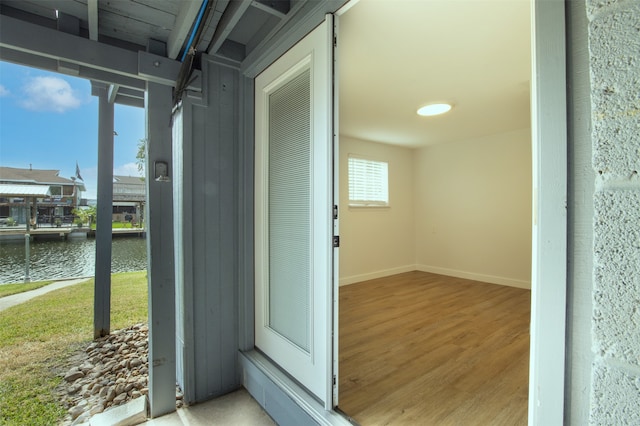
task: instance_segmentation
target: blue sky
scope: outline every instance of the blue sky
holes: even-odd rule
[[[76,160],[88,191],[82,194],[84,198],[96,198],[98,135],[98,98],[91,95],[91,86],[88,80],[16,65],[0,61],[0,165],[10,167],[60,170],[59,176],[67,178],[75,176]],[[114,138],[114,175],[139,176],[136,163],[136,157],[138,141],[145,138],[144,108],[139,108],[116,105],[114,113],[114,130],[118,133]]]

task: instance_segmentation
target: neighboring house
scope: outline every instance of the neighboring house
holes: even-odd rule
[[[113,220],[121,222],[124,221],[138,223],[142,220],[146,196],[146,188],[144,178],[127,176],[120,176],[114,175],[113,192]]]
[[[268,67],[348,1],[282,1],[213,1],[194,49],[205,53],[194,61],[181,55],[193,23],[201,22],[191,2],[166,1],[147,11],[141,2],[115,10],[101,0],[86,22],[87,10],[73,2],[56,2],[60,18],[53,22],[54,11],[42,3],[0,1],[0,37],[4,59],[92,78],[100,106],[100,145],[112,148],[113,102],[147,107],[147,160],[150,329],[150,410],[152,417],[174,410],[176,378],[188,403],[200,402],[245,386],[279,424],[347,423],[333,406],[332,363],[338,359],[332,348],[331,286],[337,280],[328,270],[315,270],[320,287],[308,312],[318,313],[323,327],[312,342],[288,338],[298,344],[274,349],[280,356],[264,357],[271,344],[260,342],[271,313],[284,315],[275,319],[293,325],[292,336],[308,325],[286,315],[300,311],[265,304],[260,283],[265,274],[264,248],[269,246],[269,233],[262,222],[269,195],[265,195],[265,154],[259,142],[264,101],[255,106],[256,88],[269,92]],[[531,425],[640,424],[640,318],[640,265],[638,261],[640,228],[640,144],[638,122],[640,5],[634,1],[539,0],[535,2],[532,90],[533,95],[533,208],[531,365],[529,403]],[[324,186],[322,196],[314,199],[318,206],[319,239],[332,242],[332,202]],[[316,50],[300,62],[305,66],[279,69],[276,73],[303,70],[299,84],[306,84],[306,66],[312,63],[330,73],[331,56]],[[330,245],[319,244],[310,257],[326,266],[332,254]],[[397,46],[398,57],[430,54],[419,50],[403,50],[403,44]],[[447,50],[448,31],[465,31],[450,24],[439,38]],[[296,368],[305,362],[322,365],[319,373]],[[318,123],[334,122],[329,107],[313,109],[326,114]],[[314,93],[329,95],[331,85],[314,87]],[[485,70],[455,70],[467,78]],[[140,25],[128,25],[135,11],[140,13]],[[386,28],[381,26],[376,43],[384,42]],[[281,266],[296,269],[286,255]],[[288,103],[283,102],[283,117],[289,117]],[[283,135],[290,135],[285,118]],[[190,74],[192,62],[199,68]]]
[[[31,217],[37,216],[37,223],[51,223],[57,217],[64,221],[71,222],[73,217],[72,210],[82,203],[81,193],[86,190],[83,182],[79,182],[73,179],[69,179],[59,176],[59,170],[25,169],[0,166],[0,184],[27,185],[45,185],[49,186],[50,197],[37,198],[35,206],[31,206]],[[20,223],[26,223],[26,206],[25,199],[21,197],[12,197],[0,194],[0,217],[12,217]]]

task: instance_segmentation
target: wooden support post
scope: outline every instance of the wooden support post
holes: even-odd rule
[[[150,414],[152,418],[175,411],[176,359],[176,328],[173,211],[172,154],[172,132],[171,125],[172,103],[172,87],[148,82],[145,101],[147,127],[146,178],[148,201],[146,213],[148,266],[147,271],[149,291],[149,392]]]
[[[113,191],[113,157],[114,135],[114,105],[108,101],[107,87],[99,89],[98,160],[97,210],[96,227],[96,250],[95,273],[94,302],[94,339],[110,334],[110,308],[111,286],[111,247],[112,231],[111,226]]]

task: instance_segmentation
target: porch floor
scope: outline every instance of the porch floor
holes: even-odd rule
[[[154,426],[174,426],[235,425],[268,426],[276,425],[268,415],[244,388],[227,395],[195,405],[179,408],[176,412],[146,421],[143,425]]]

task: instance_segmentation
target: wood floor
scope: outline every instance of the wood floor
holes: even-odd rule
[[[403,274],[340,287],[339,384],[339,408],[361,425],[527,425],[530,291],[521,289],[419,272],[410,272]]]

